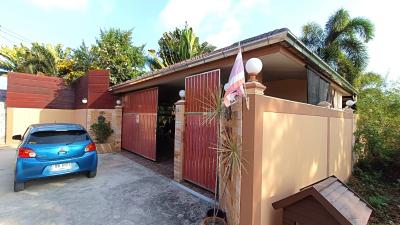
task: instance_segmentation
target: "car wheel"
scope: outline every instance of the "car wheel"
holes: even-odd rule
[[[90,171],[87,173],[87,177],[90,178],[94,178],[96,176],[97,172],[97,170],[92,170],[94,171]]]
[[[24,182],[18,182],[14,181],[14,192],[18,192],[24,190],[25,184]]]

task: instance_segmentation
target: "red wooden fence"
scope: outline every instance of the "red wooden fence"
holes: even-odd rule
[[[32,108],[43,108],[66,109],[74,108],[74,89],[65,85],[64,80],[60,78],[45,76],[10,72],[8,75],[7,100],[6,101],[7,107]]]
[[[89,108],[94,109],[105,109],[114,108],[116,98],[108,91],[109,85],[109,72],[105,70],[90,70],[87,74],[76,81],[71,85],[66,85],[62,78],[39,75],[20,73],[8,72],[8,82],[7,99],[6,101],[7,107],[26,108],[38,108],[61,109]],[[88,102],[87,104],[82,104],[82,98],[87,98]]]

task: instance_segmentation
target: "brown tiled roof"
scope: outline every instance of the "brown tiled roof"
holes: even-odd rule
[[[340,224],[366,225],[372,212],[372,207],[352,190],[346,185],[334,176],[332,176],[304,188],[303,188],[297,193],[272,204],[275,209],[281,208],[285,208],[307,197],[312,196],[323,205],[330,214],[337,219]]]
[[[332,79],[342,86],[345,87],[352,92],[356,93],[355,89],[340,75],[314,53],[310,50],[286,28],[281,28],[255,36],[216,50],[212,52],[200,55],[174,64],[164,68],[146,73],[140,76],[119,84],[110,87],[111,91],[121,90],[127,87],[135,85],[138,83],[146,81],[158,77],[165,76],[169,74],[205,63],[221,59],[237,53],[236,51],[239,45],[243,47],[246,52],[246,47],[257,48],[256,46],[261,45],[265,46],[274,43],[285,41],[291,46],[298,48],[297,50],[302,54],[316,62],[318,67],[320,67],[327,72]],[[279,39],[274,40],[275,36]],[[282,40],[278,37],[284,38]]]
[[[237,49],[239,45],[245,45],[254,41],[255,41],[273,36],[277,34],[278,34],[290,31],[286,28],[280,28],[282,29],[278,29],[259,35],[237,42],[234,43],[226,47],[221,48],[217,49],[212,52],[203,54],[174,64],[167,67],[152,71],[149,72],[137,77],[117,85],[116,85],[111,88],[115,88],[120,86],[124,86],[135,81],[142,80],[142,79],[166,72],[174,69],[175,68],[179,68],[185,65],[187,65],[200,59],[202,59],[208,56],[214,55],[230,50]]]

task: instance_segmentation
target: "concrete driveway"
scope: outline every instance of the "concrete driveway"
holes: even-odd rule
[[[28,182],[24,191],[16,193],[13,192],[13,164],[15,149],[0,149],[0,225],[23,225],[27,224],[44,225],[78,225],[105,224],[160,225],[199,224],[209,206],[209,204],[178,187],[174,182],[151,171],[119,154],[106,154],[100,155],[97,176],[90,180],[84,175],[70,175]]]

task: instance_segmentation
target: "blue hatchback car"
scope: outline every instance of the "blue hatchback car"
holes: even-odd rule
[[[97,155],[96,146],[86,131],[81,125],[65,123],[51,123],[47,124],[36,124],[29,126],[23,135],[14,135],[12,139],[22,141],[18,147],[15,170],[14,191],[17,192],[23,190],[27,181],[35,179],[72,173],[86,173],[89,178],[96,177],[98,156]]]

